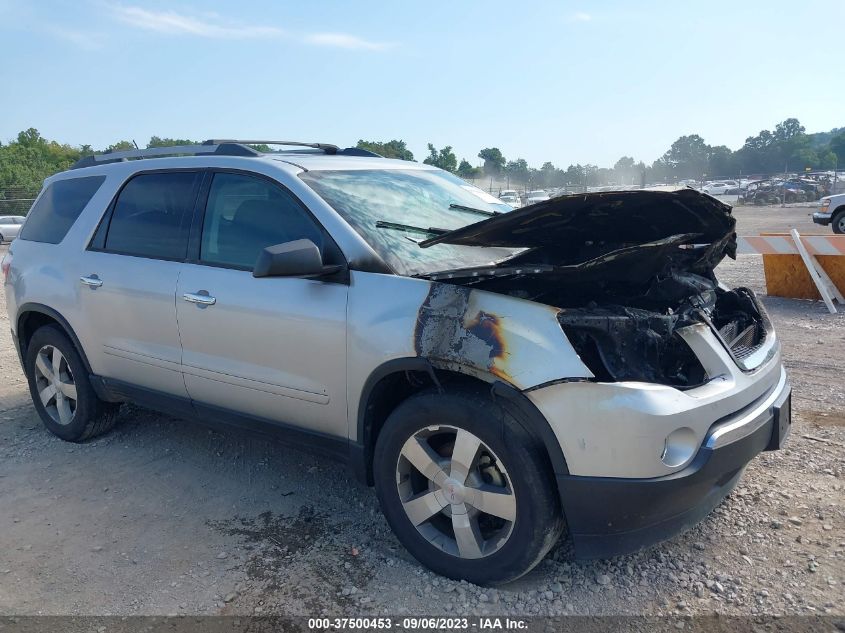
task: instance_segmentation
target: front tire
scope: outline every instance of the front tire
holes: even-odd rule
[[[442,575],[483,585],[503,583],[519,578],[539,563],[561,534],[564,523],[546,451],[518,421],[483,394],[465,390],[443,394],[433,391],[413,395],[392,412],[378,437],[374,457],[374,476],[377,495],[388,522],[400,541],[419,562]]]
[[[34,333],[27,346],[25,365],[28,382],[33,403],[46,428],[61,439],[72,442],[81,442],[106,432],[114,426],[119,405],[100,400],[92,388],[88,374],[77,350],[62,330],[55,326],[48,325],[40,328]]]
[[[842,211],[835,214],[831,222],[832,230],[837,234],[845,234],[845,211]]]

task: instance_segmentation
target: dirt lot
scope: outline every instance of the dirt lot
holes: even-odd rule
[[[374,493],[354,482],[341,466],[264,439],[232,431],[221,432],[128,406],[121,413],[121,424],[110,434],[82,446],[64,443],[46,432],[33,410],[11,341],[4,304],[0,309],[0,614],[405,614],[714,614],[845,614],[845,392],[842,385],[845,362],[845,314],[829,315],[820,303],[764,297],[779,334],[794,388],[794,430],[785,450],[755,458],[736,491],[711,516],[685,534],[644,552],[603,562],[573,563],[564,540],[534,572],[514,584],[493,590],[445,580],[424,570],[403,551],[381,516]],[[821,232],[808,219],[809,208],[748,208],[736,209],[740,235],[795,227],[808,232]],[[744,256],[721,265],[719,275],[731,285],[745,284],[764,294],[760,257]]]

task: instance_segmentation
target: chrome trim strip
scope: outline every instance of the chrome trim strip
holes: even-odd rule
[[[787,387],[788,383],[785,369],[781,368],[781,373],[777,385],[760,403],[754,406],[746,413],[737,418],[731,418],[713,425],[705,438],[704,447],[714,449],[738,440],[751,434],[772,419],[774,404]]]

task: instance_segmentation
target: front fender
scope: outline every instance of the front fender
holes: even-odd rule
[[[582,362],[564,334],[556,318],[558,310],[549,306],[500,294],[454,285],[392,275],[351,271],[348,312],[347,363],[350,440],[357,440],[357,422],[366,380],[377,368],[394,359],[421,357],[436,368],[460,372],[491,383],[499,380],[521,391],[554,381],[571,378],[592,378],[592,374]]]
[[[504,295],[448,284],[433,282],[418,311],[413,341],[415,355],[428,359],[434,366],[473,375],[487,381],[497,378],[521,390],[564,378],[589,378],[594,376],[582,362],[564,334],[557,319],[557,308]]]

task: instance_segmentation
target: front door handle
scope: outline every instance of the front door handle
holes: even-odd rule
[[[203,306],[208,306],[216,304],[216,298],[211,296],[205,291],[200,291],[197,293],[187,293],[183,294],[183,298],[185,301]]]
[[[102,286],[104,282],[95,274],[88,276],[84,276],[79,279],[82,284],[92,288],[98,288]]]

